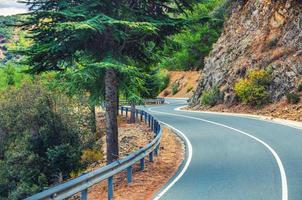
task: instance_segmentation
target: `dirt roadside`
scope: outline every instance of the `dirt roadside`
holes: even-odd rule
[[[126,178],[126,174],[122,173],[114,177],[114,200],[144,200],[151,199],[153,195],[163,187],[177,171],[180,165],[184,158],[184,148],[181,140],[173,133],[168,129],[165,128],[163,132],[163,136],[159,153],[159,156],[154,158],[154,162],[149,162],[146,158],[145,168],[144,172],[139,170],[139,164],[135,165],[133,169],[133,181],[131,184],[127,184]],[[102,182],[94,186],[88,190],[88,199],[95,200],[99,199],[103,200],[107,200],[107,189],[106,182]]]

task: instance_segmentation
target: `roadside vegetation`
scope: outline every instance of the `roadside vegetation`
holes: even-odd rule
[[[200,100],[202,105],[206,106],[210,106],[211,107],[216,105],[222,102],[223,100],[224,95],[219,89],[217,86],[214,86],[213,88],[207,91],[204,91],[202,95]]]
[[[269,70],[260,69],[262,70],[252,70],[248,71],[246,78],[241,79],[237,82],[235,83],[235,87],[234,87],[236,95],[237,95],[242,102],[250,105],[253,106],[259,107],[269,103],[271,101],[268,89],[271,82],[271,77],[269,71]]]

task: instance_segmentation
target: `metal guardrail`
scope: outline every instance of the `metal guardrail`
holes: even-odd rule
[[[165,99],[163,98],[157,98],[153,99],[145,99],[143,100],[143,104],[163,104],[165,103]],[[118,102],[122,105],[124,105],[128,104],[128,101],[127,100],[121,100]]]
[[[149,144],[135,152],[127,156],[108,165],[96,170],[82,175],[76,178],[59,185],[55,186],[40,193],[34,195],[30,197],[26,198],[26,200],[61,200],[72,196],[78,193],[81,193],[81,200],[87,200],[88,189],[92,186],[104,180],[108,180],[108,199],[111,200],[113,199],[113,176],[123,171],[127,171],[127,182],[130,183],[132,182],[132,166],[139,161],[141,170],[143,170],[145,165],[145,157],[149,156],[149,161],[153,163],[153,157],[158,154],[158,150],[162,134],[162,130],[159,122],[151,115],[145,111],[136,109],[135,114],[137,120],[143,121],[148,124],[148,125],[155,134],[154,138]],[[130,108],[126,107],[120,107],[120,114],[123,115],[124,111],[127,118],[130,111]]]

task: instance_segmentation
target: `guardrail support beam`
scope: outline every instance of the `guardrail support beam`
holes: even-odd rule
[[[150,152],[149,155],[149,160],[150,162],[154,162],[153,153],[154,152]]]
[[[145,169],[145,159],[143,157],[140,161],[140,169],[143,170]]]
[[[113,177],[109,177],[108,180],[108,200],[113,200]]]
[[[142,123],[143,119],[143,112],[145,111],[141,110],[140,113],[140,120]]]
[[[148,117],[148,126],[150,127],[151,122],[151,118],[149,114],[147,115]]]
[[[158,156],[158,153],[159,145],[155,148],[154,152],[155,156]]]
[[[127,169],[127,182],[130,183],[132,182],[132,166],[129,166]]]
[[[84,189],[81,193],[81,200],[87,200],[87,188],[85,191]]]
[[[151,115],[151,126],[150,124],[151,127],[152,132],[154,129],[154,119]]]

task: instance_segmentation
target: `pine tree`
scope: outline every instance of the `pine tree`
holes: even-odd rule
[[[137,68],[129,65],[134,62],[140,65],[145,65],[154,62],[152,54],[159,48],[161,48],[165,39],[169,36],[179,31],[183,25],[183,20],[177,17],[181,13],[190,6],[193,0],[76,0],[27,0],[26,3],[30,6],[31,12],[26,24],[30,31],[33,45],[22,53],[28,56],[27,62],[31,66],[30,73],[37,73],[52,70],[60,71],[64,74],[75,70],[77,75],[81,75],[81,80],[92,79],[99,85],[93,86],[99,90],[95,90],[93,95],[97,95],[105,101],[106,115],[107,162],[110,163],[119,158],[118,157],[117,101],[118,97],[118,89],[123,84],[122,80],[127,80],[127,74],[137,70]]]

